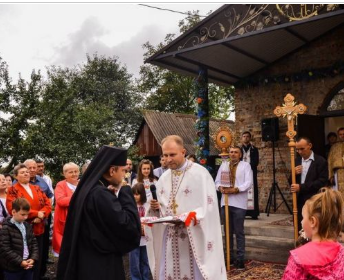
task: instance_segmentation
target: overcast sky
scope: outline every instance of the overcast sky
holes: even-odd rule
[[[128,71],[137,77],[140,66],[143,62],[143,53],[142,44],[147,41],[156,44],[162,41],[167,33],[178,33],[178,21],[186,17],[180,14],[144,7],[137,4],[64,4],[0,4],[0,57],[8,63],[11,77],[16,80],[20,72],[23,78],[28,79],[33,69],[40,70],[45,74],[45,67],[50,65],[69,66],[80,64],[86,61],[86,53],[110,56],[118,56],[120,62],[127,65]],[[210,10],[214,11],[223,4],[163,4],[153,3],[148,5],[184,12],[195,10],[200,10],[200,15],[206,15]]]

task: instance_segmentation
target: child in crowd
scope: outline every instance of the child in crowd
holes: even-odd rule
[[[140,163],[138,167],[137,178],[134,179],[132,184],[133,186],[137,183],[142,183],[144,186],[146,193],[147,201],[149,202],[152,198],[152,194],[150,190],[150,186],[154,184],[156,184],[157,181],[153,173],[153,169],[154,169],[153,165],[151,161],[147,159],[143,159]]]
[[[343,200],[340,192],[327,188],[323,188],[320,193],[307,200],[302,210],[303,219],[302,224],[305,234],[312,241],[296,249],[292,250],[282,280],[307,279],[337,280],[344,279],[344,247],[337,241],[342,228],[343,220]]]
[[[147,252],[146,245],[147,240],[144,231],[144,227],[145,226],[141,225],[141,237],[140,246],[129,253],[129,259],[131,279],[134,280],[150,280],[150,271]],[[144,218],[145,212],[147,208],[147,203],[146,192],[143,183],[138,183],[133,186],[132,191],[138,208],[139,216]]]
[[[28,217],[30,209],[30,203],[24,198],[16,198],[12,204],[12,217],[7,217],[0,232],[0,258],[2,267],[4,271],[5,280],[33,280],[33,267],[36,261],[38,261],[39,256],[38,245],[31,226],[25,221]]]

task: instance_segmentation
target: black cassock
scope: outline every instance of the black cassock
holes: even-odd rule
[[[141,230],[140,221],[135,201],[130,186],[121,187],[118,197],[107,189],[108,183],[103,177],[97,181],[91,180],[85,180],[95,182],[92,186],[83,183],[84,192],[79,189],[79,193],[71,201],[72,212],[68,214],[58,266],[57,279],[62,280],[120,280],[125,279],[122,257],[125,253],[129,252],[138,247],[140,242]]]

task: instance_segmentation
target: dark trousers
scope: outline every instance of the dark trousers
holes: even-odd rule
[[[229,206],[230,232],[230,253],[232,257],[234,252],[233,247],[233,234],[235,234],[236,238],[237,250],[236,259],[240,261],[244,261],[245,257],[245,240],[244,227],[244,223],[246,212],[246,210],[240,208]],[[223,218],[224,224],[225,226],[225,208],[224,205],[221,209],[221,213]]]
[[[43,242],[43,236],[45,235],[41,234],[43,235],[36,236],[36,238],[38,246],[39,254],[39,258],[37,262],[35,262],[34,267],[33,276],[33,280],[39,280],[40,278],[40,274],[41,268],[42,258]]]
[[[150,270],[148,261],[148,257],[147,253],[146,246],[140,246],[129,253],[130,274],[132,280],[149,280],[150,278]]]
[[[33,278],[33,270],[31,269],[26,270],[22,269],[20,271],[16,272],[4,271],[5,280],[32,280]]]
[[[44,276],[47,270],[47,261],[49,257],[50,236],[50,232],[51,218],[52,218],[51,214],[50,214],[47,220],[47,222],[45,226],[44,234],[43,235],[42,254],[42,260],[40,274],[42,276]]]

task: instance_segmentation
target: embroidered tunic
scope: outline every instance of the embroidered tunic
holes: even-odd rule
[[[222,280],[226,279],[226,272],[224,261],[222,239],[220,221],[217,205],[217,198],[214,183],[208,171],[204,167],[186,160],[186,164],[179,170],[174,171],[170,170],[166,171],[160,178],[157,184],[157,192],[158,200],[161,205],[161,212],[160,216],[174,216],[174,208],[176,215],[188,214],[193,211],[196,212],[197,224],[192,223],[188,228],[183,224],[176,225],[170,224],[156,224],[151,228],[145,227],[148,236],[150,237],[147,246],[149,261],[154,279],[165,280],[217,279]],[[157,211],[148,210],[147,215],[156,215]]]

